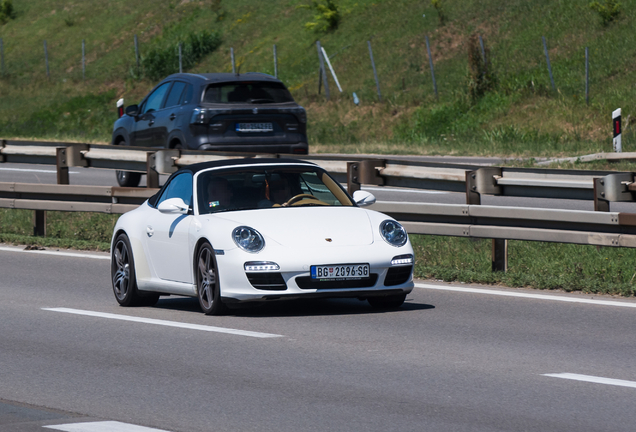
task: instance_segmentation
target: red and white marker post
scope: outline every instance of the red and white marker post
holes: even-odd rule
[[[125,99],[121,98],[117,101],[116,107],[117,106],[118,117],[122,117],[124,113],[124,100]]]
[[[613,146],[614,152],[622,152],[622,143],[621,134],[622,130],[621,121],[621,108],[615,110],[612,114],[613,134]]]

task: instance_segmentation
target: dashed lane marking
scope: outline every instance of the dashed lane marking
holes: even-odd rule
[[[557,378],[580,381],[601,384],[634,388],[636,388],[636,382],[632,381],[616,379],[601,377],[578,374],[568,373],[556,373],[552,374],[542,374],[542,376]]]
[[[69,423],[69,424],[54,425],[42,426],[46,428],[68,432],[170,432],[162,429],[152,428],[130,424],[114,421],[101,421],[99,422]]]
[[[46,173],[57,174],[57,171],[53,170],[28,169],[20,168],[11,168],[1,167],[0,171],[18,171],[25,172],[42,173]],[[69,171],[69,174],[77,174],[80,172]]]
[[[115,314],[68,308],[42,308],[42,310],[87,316],[126,321],[164,326],[203,331],[229,334],[243,336],[258,338],[271,338],[284,337],[282,335],[249,331],[227,328],[171,321]]]

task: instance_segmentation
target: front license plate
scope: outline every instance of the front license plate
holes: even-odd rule
[[[273,132],[273,123],[236,123],[236,132]]]
[[[369,278],[370,277],[369,264],[348,264],[344,265],[317,265],[311,266],[311,279],[348,280],[353,280]]]

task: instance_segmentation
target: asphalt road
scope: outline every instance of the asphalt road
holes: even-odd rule
[[[466,198],[464,193],[447,192],[428,190],[418,190],[399,188],[389,188],[366,186],[362,189],[371,191],[379,201],[392,201],[440,203],[449,204],[466,204]],[[594,211],[593,201],[553,199],[492,196],[484,195],[482,199],[482,205],[510,206],[542,208],[553,208]],[[0,167],[0,182],[14,182],[55,184],[57,180],[54,167],[46,165],[35,165],[3,163]],[[117,186],[114,171],[108,170],[72,167],[69,176],[71,184],[82,185],[92,185]],[[611,211],[632,212],[636,213],[636,203],[630,203],[612,202]],[[493,160],[486,158],[476,158],[469,160],[463,157],[459,163],[485,163]],[[169,176],[160,176],[161,185]],[[142,176],[141,186],[145,186],[145,176]],[[444,159],[449,157],[439,157],[435,160]]]
[[[420,283],[400,310],[382,313],[357,300],[294,301],[241,309],[222,317],[203,316],[196,300],[176,297],[162,298],[156,307],[124,308],[117,306],[109,284],[109,261],[97,253],[86,257],[49,255],[0,248],[0,431],[44,432],[43,425],[112,421],[172,431],[428,431],[633,431],[636,418],[632,403],[636,393],[636,334],[633,329],[636,314],[636,301],[520,290],[466,291],[467,286],[428,282]],[[58,430],[136,430],[124,428],[70,429],[66,425]],[[566,373],[579,375],[545,376]]]

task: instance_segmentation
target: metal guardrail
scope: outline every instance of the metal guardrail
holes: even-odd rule
[[[388,214],[401,221],[409,233],[493,239],[493,270],[505,270],[507,266],[507,239],[622,247],[636,247],[636,214],[610,212],[610,202],[635,201],[636,186],[634,173],[629,172],[488,167],[473,165],[425,162],[396,158],[368,157],[360,161],[352,161],[356,155],[270,155],[235,153],[220,153],[68,143],[3,141],[0,147],[0,162],[55,164],[57,168],[59,185],[0,183],[0,207],[35,210],[34,233],[44,235],[44,212],[48,210],[123,213],[133,208],[155,193],[160,174],[170,174],[182,166],[205,161],[251,157],[289,157],[313,162],[323,167],[348,187],[351,194],[363,184],[465,192],[467,205],[399,203],[376,203],[373,208]],[[69,186],[68,170],[69,166],[79,166],[137,171],[147,173],[149,189],[81,186]],[[481,206],[482,195],[594,200],[596,212],[583,211]]]
[[[635,201],[631,188],[634,181],[634,173],[610,171],[564,170],[531,168],[485,167],[477,165],[414,161],[406,159],[365,156],[363,160],[356,160],[356,155],[291,155],[194,151],[72,143],[40,142],[0,140],[0,162],[49,164],[57,166],[59,184],[68,184],[68,168],[73,166],[115,169],[147,173],[147,186],[159,187],[159,174],[170,174],[182,166],[205,161],[251,157],[289,157],[313,162],[323,167],[343,183],[347,183],[350,191],[356,190],[360,184],[368,184],[467,193],[467,203],[478,204],[482,195],[491,195],[588,200],[594,200],[597,210],[609,211],[609,203],[615,201]]]

